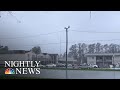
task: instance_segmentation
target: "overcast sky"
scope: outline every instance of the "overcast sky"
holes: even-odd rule
[[[120,44],[120,40],[112,40],[113,39],[120,39],[120,33],[95,33],[79,32],[75,32],[78,31],[87,31],[106,32],[120,32],[120,12],[116,11],[109,12],[107,11],[92,11],[91,14],[91,20],[90,17],[90,11],[20,11],[22,12],[18,11],[17,12],[13,11],[13,15],[16,17],[11,16],[10,14],[6,12],[2,12],[1,15],[2,16],[0,19],[0,44],[5,45],[6,45],[10,48],[9,49],[22,49],[28,50],[32,48],[34,46],[39,45],[41,48],[43,53],[44,52],[53,53],[57,53],[59,54],[61,50],[61,54],[62,53],[65,52],[65,43],[59,44],[61,40],[61,42],[65,42],[65,31],[64,27],[70,26],[69,33],[69,42],[73,42],[74,43],[69,43],[69,47],[73,44],[81,42],[86,41],[85,43],[96,43],[97,41],[98,40],[111,40],[113,41],[101,41],[101,43],[115,43]],[[16,18],[22,22],[20,23],[17,22]],[[40,35],[43,34],[48,34],[46,33],[51,33],[53,34],[44,35]],[[49,44],[51,43],[59,43],[57,44]],[[52,32],[57,32],[59,33],[52,33]],[[72,30],[76,30],[76,31],[72,31]],[[92,40],[96,40],[96,41],[92,41]],[[21,37],[23,38],[18,38]],[[12,39],[7,39],[10,38]],[[61,49],[60,48],[61,45]]]

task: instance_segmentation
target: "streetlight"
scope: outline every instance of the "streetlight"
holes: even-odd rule
[[[67,79],[67,56],[68,44],[68,29],[71,27],[69,26],[66,28],[67,27],[63,28],[66,29],[66,79]]]

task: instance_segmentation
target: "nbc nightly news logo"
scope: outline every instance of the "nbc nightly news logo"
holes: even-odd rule
[[[5,68],[5,74],[40,74],[40,70],[39,65],[40,65],[40,61],[5,61],[5,66],[6,70]]]

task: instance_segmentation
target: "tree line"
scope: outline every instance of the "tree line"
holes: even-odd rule
[[[120,53],[120,45],[118,44],[110,43],[112,44],[105,44],[97,43],[89,44],[83,43],[79,43],[77,44],[71,45],[70,49],[69,47],[68,57],[70,57],[71,59],[71,57],[77,60],[82,63],[85,62],[86,62],[85,52],[86,53]],[[63,56],[64,58],[66,54],[64,52]]]
[[[15,51],[17,50],[9,50],[8,46],[4,46],[0,45],[0,54],[11,54],[15,53],[13,54],[20,53],[18,54],[22,53],[20,54],[25,53],[24,51],[26,50],[22,51],[22,50]],[[30,50],[28,50],[34,52],[36,55],[36,57],[38,53],[39,55],[41,53],[41,49],[40,46],[35,46]]]
[[[8,53],[8,46],[4,46],[0,45],[0,54],[4,54]]]

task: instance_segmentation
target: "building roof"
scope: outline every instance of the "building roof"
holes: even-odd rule
[[[120,55],[120,53],[88,53],[84,55],[87,56],[107,56],[105,55],[110,56],[116,55],[114,56]]]
[[[31,51],[19,50],[9,50],[9,52],[8,50],[9,54],[24,54],[28,52],[29,52]]]

